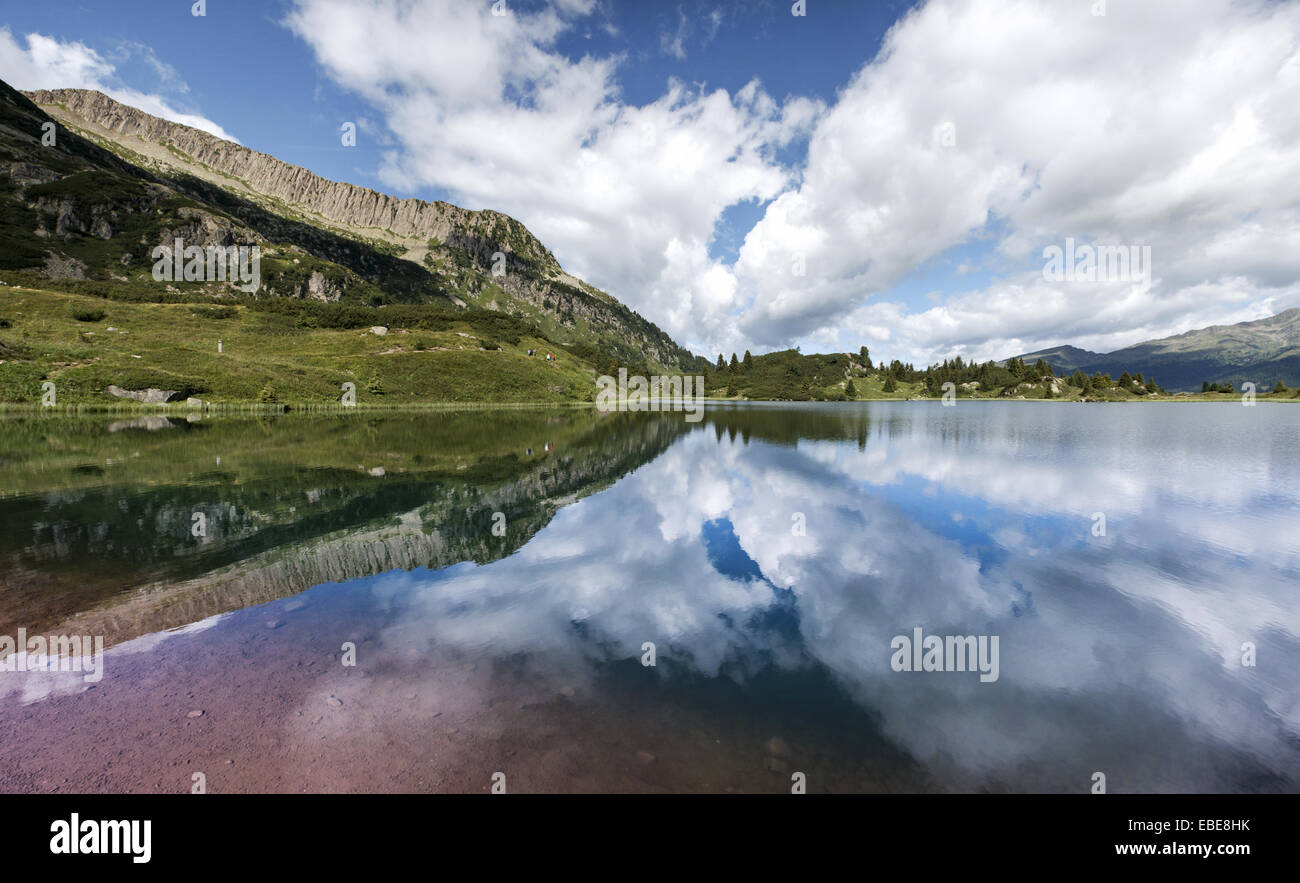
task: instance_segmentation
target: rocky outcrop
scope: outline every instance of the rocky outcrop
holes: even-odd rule
[[[508,216],[491,210],[471,211],[448,203],[397,198],[355,185],[329,180],[276,158],[177,123],[170,122],[118,102],[98,91],[77,89],[37,90],[25,94],[49,113],[66,119],[69,114],[98,130],[172,148],[219,175],[209,179],[222,185],[222,176],[236,179],[250,190],[345,227],[389,233],[402,238],[459,245],[475,253],[483,249],[512,251],[547,272],[560,272],[555,257],[518,222]]]
[[[114,385],[109,385],[106,390],[108,394],[120,398],[130,399],[145,403],[165,403],[171,401],[179,395],[178,391],[153,388],[148,388],[140,390],[130,390]]]

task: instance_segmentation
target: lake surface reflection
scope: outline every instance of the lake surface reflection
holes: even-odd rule
[[[512,790],[787,791],[802,772],[809,791],[1088,791],[1101,771],[1109,791],[1292,791],[1300,784],[1300,408],[971,402],[711,406],[699,425],[675,415],[600,415],[587,410],[436,413],[152,423],[35,419],[0,421],[0,633],[105,635],[104,680],[89,685],[79,673],[0,672],[0,718],[13,737],[0,746],[2,790],[189,790],[191,771],[204,771],[211,790],[487,790],[500,771]],[[997,637],[996,671],[895,671],[891,641],[924,635]]]

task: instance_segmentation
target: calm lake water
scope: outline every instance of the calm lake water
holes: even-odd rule
[[[787,791],[801,778],[809,792],[1090,791],[1099,772],[1108,791],[1300,791],[1300,407],[962,402],[714,406],[694,425],[677,414],[598,414],[588,410],[460,412],[205,420],[37,417],[0,419],[0,634],[104,636],[102,680],[80,672],[0,671],[0,790],[9,791],[289,791],[486,791],[503,778],[509,791]],[[899,646],[923,636],[973,636],[985,651],[962,670],[896,670],[923,657]],[[955,640],[930,657],[931,668],[954,668]]]

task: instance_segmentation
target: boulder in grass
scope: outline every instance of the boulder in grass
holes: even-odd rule
[[[148,388],[141,390],[132,390],[124,389],[115,385],[110,385],[105,392],[115,397],[129,399],[145,403],[165,403],[171,401],[178,395],[178,391],[153,388]]]

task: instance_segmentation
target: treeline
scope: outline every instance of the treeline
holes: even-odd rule
[[[1231,383],[1225,381],[1221,384],[1217,382],[1202,381],[1201,393],[1225,393],[1234,394],[1238,392]],[[1278,380],[1271,392],[1274,394],[1280,394],[1285,393],[1288,389],[1282,380]]]
[[[1043,385],[1046,398],[1056,395],[1054,388],[1074,387],[1081,396],[1114,394],[1115,390],[1132,395],[1167,394],[1155,379],[1125,372],[1117,379],[1100,372],[1090,376],[1078,371],[1067,378],[1060,370],[1041,359],[1031,365],[1016,357],[1005,364],[968,361],[959,356],[922,369],[898,360],[873,364],[867,346],[855,353],[802,355],[797,348],[754,356],[747,350],[742,357],[718,355],[715,361],[700,360],[709,390],[726,395],[768,400],[852,400],[859,397],[861,381],[879,382],[881,393],[897,393],[901,384],[923,387],[926,396],[941,397],[945,384],[952,383],[960,396],[975,392],[1008,394],[1023,384]]]

